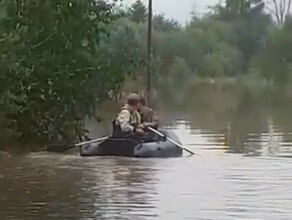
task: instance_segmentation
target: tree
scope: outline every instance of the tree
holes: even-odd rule
[[[134,2],[129,10],[130,18],[133,21],[137,23],[145,23],[147,16],[147,9],[146,7],[141,0],[136,0],[136,2]]]
[[[250,7],[250,4],[251,2],[247,0],[226,0],[226,9],[233,13],[233,15],[241,15],[247,11]]]
[[[235,18],[241,18],[244,16],[249,16],[255,13],[255,11],[261,13],[265,5],[265,4],[264,0],[225,0],[225,4],[224,6],[220,4],[214,5],[216,6],[212,8],[215,13],[220,15],[220,17],[229,20],[231,20]]]
[[[292,57],[291,53],[292,49],[292,19],[287,19],[282,29],[275,29],[270,33],[266,43],[266,47],[262,50],[257,59],[263,76],[278,83],[284,83],[291,79],[292,67]]]
[[[0,52],[2,56],[0,63],[0,89],[0,102],[5,108],[8,126],[22,143],[35,143],[54,142],[63,140],[70,141],[82,134],[84,116],[94,116],[96,104],[108,97],[108,91],[117,88],[121,85],[127,70],[122,67],[112,66],[106,54],[105,49],[101,47],[101,42],[107,39],[109,28],[116,16],[112,11],[112,5],[103,1],[87,0],[69,0],[65,1],[43,0],[25,1],[21,0],[11,1],[0,0],[1,11],[0,30]],[[108,46],[106,50],[112,49]]]
[[[120,18],[111,27],[109,33],[109,37],[105,37],[102,43],[102,54],[108,59],[108,63],[111,67],[111,74],[113,74],[122,77],[120,83],[124,84],[123,78],[125,74],[131,78],[137,78],[140,70],[144,68],[145,64],[146,56],[146,49],[144,41],[141,38],[141,34],[136,26],[140,26],[124,18]],[[116,97],[120,92],[120,87],[115,87],[115,90],[112,90],[113,97]],[[122,74],[121,71],[128,71]]]
[[[233,26],[232,30],[233,28],[234,41],[230,44],[236,47],[241,51],[243,60],[242,65],[242,72],[248,72],[249,66],[252,59],[257,52],[257,51],[261,49],[267,35],[268,28],[271,22],[270,16],[266,14],[264,10],[265,4],[263,0],[226,0],[224,6],[218,4],[215,8],[215,12],[213,16],[215,19],[219,19],[225,22],[229,23]]]
[[[176,21],[172,19],[166,19],[163,14],[159,14],[161,15],[155,15],[153,18],[153,26],[154,30],[162,31],[167,32],[171,32],[180,30],[180,26],[177,21]]]

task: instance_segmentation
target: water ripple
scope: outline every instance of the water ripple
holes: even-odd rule
[[[77,155],[64,155],[40,153],[14,157],[3,157],[0,161],[0,219],[11,220],[26,219],[30,220],[47,219],[79,219],[83,220],[102,219],[106,220],[119,219],[135,220],[160,219],[174,220],[183,219],[210,220],[239,220],[243,219],[272,220],[290,220],[292,215],[292,162],[284,153],[292,156],[288,149],[291,145],[291,141],[284,141],[278,130],[274,133],[252,134],[246,136],[242,150],[225,142],[224,133],[205,132],[200,130],[191,130],[181,122],[176,131],[185,145],[197,153],[195,156],[172,159],[138,159],[111,157],[103,158],[81,158]]]

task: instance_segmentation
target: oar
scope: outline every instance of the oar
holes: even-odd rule
[[[192,155],[194,155],[194,152],[191,151],[183,146],[172,139],[168,137],[156,130],[151,127],[148,127],[149,130],[155,133],[161,137],[166,137],[166,139],[174,144],[180,148],[186,151]]]
[[[101,137],[103,138],[99,138],[83,142],[78,143],[74,145],[58,145],[48,146],[46,150],[50,152],[58,152],[65,151],[69,149],[76,148],[74,147],[79,147],[85,145],[99,142],[104,140],[108,138],[109,137]]]

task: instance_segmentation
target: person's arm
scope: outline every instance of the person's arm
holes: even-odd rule
[[[157,129],[159,124],[158,118],[156,112],[153,110],[152,109],[149,113],[150,117],[151,121],[150,119],[151,122],[147,122],[143,124],[147,127],[151,127]]]
[[[152,124],[153,126],[150,127],[158,128],[159,124],[159,121],[156,111],[152,110]]]
[[[121,128],[122,132],[134,132],[135,128],[130,124],[130,112],[127,110],[122,110],[119,115],[117,119]]]

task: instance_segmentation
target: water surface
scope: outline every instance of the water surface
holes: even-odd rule
[[[224,93],[204,92],[205,97],[192,103],[179,100],[173,108],[161,107],[164,113],[160,117],[166,127],[175,131],[185,146],[196,152],[196,156],[170,159],[141,159],[110,157],[80,158],[75,152],[64,155],[39,153],[17,156],[0,155],[0,219],[10,220],[69,219],[106,219],[129,219],[138,220],[157,219],[176,220],[180,219],[211,220],[247,219],[252,220],[287,220],[292,218],[292,130],[289,105],[270,105],[263,103],[264,97],[253,97],[235,94],[238,98],[233,100],[229,92]]]

